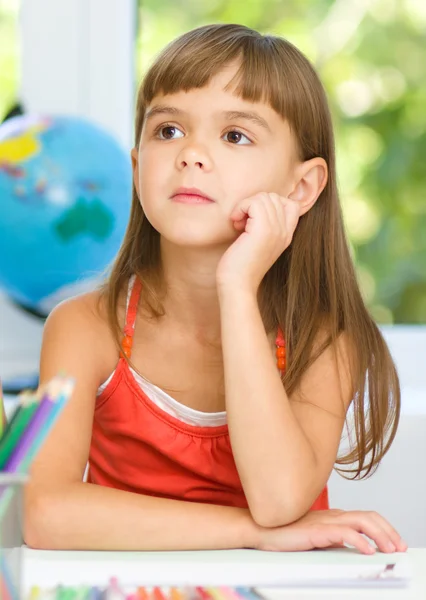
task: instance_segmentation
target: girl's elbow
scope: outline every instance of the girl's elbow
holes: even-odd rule
[[[55,511],[58,507],[57,503],[50,501],[49,497],[42,494],[32,494],[31,500],[26,499],[24,514],[22,532],[24,543],[29,547],[35,549],[47,550],[62,549],[60,544],[58,544],[58,536],[60,536],[60,531],[57,526],[58,516]]]
[[[46,529],[41,522],[45,521],[42,517],[42,503],[40,497],[33,497],[30,502],[26,502],[23,518],[22,534],[24,543],[29,547],[35,549],[46,549]]]
[[[44,535],[40,536],[37,528],[32,524],[25,523],[23,530],[23,541],[28,547],[32,549],[43,550],[51,549]]]
[[[304,514],[296,503],[286,503],[271,502],[265,498],[255,503],[249,504],[250,511],[253,519],[257,525],[266,528],[273,528],[288,525],[299,519]]]

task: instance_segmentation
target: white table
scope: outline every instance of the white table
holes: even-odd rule
[[[194,585],[236,584],[247,583],[238,580],[241,573],[266,583],[268,575],[281,569],[296,569],[303,565],[321,565],[325,568],[332,564],[374,564],[408,560],[405,554],[385,555],[378,553],[372,557],[360,555],[349,550],[334,550],[299,553],[274,553],[243,550],[192,552],[87,552],[65,551],[41,551],[24,548],[24,591],[29,590],[32,585],[52,586],[60,582],[66,585],[105,585],[111,576],[117,576],[121,582],[134,582],[141,585],[162,585],[190,583]],[[301,600],[313,600],[319,598],[342,598],[350,600],[424,600],[426,596],[426,549],[410,549],[407,556],[413,571],[413,578],[410,586],[399,589],[386,589],[298,588],[265,589],[262,585],[258,587],[266,597],[275,600],[294,598]]]

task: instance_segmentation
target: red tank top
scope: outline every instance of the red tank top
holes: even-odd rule
[[[247,503],[233,457],[227,425],[205,427],[187,424],[166,412],[148,397],[136,382],[125,358],[121,356],[112,378],[97,399],[94,415],[89,461],[88,482],[141,494],[173,499],[247,508]],[[131,295],[126,317],[125,333],[128,338],[133,336],[141,287],[140,281],[136,279]],[[310,510],[329,509],[327,487],[326,486]]]

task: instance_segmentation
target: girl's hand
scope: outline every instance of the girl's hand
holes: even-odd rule
[[[232,212],[231,216],[235,229],[241,233],[234,243],[225,252],[217,268],[216,277],[219,286],[230,286],[256,291],[265,274],[282,253],[290,244],[300,216],[300,207],[298,202],[281,196],[275,193],[262,193],[257,194],[238,203]]]
[[[373,554],[376,549],[362,534],[368,536],[377,546],[380,551],[385,553],[400,552],[405,552],[408,548],[399,535],[387,521],[380,515],[374,512],[358,511],[326,510],[322,511],[311,511],[297,521],[289,525],[272,529],[258,528],[258,538],[256,548],[269,551],[304,551],[318,548],[343,547],[347,544],[354,547],[364,554]]]

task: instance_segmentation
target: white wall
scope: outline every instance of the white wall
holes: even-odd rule
[[[426,547],[426,471],[425,467],[426,453],[426,389],[413,390],[411,396],[409,392],[403,394],[403,407],[401,419],[397,434],[389,452],[384,458],[377,471],[372,477],[364,481],[347,481],[334,471],[329,482],[330,507],[351,510],[375,510],[387,519],[396,529],[411,547]],[[418,412],[413,412],[413,405],[419,408]]]
[[[399,428],[391,448],[376,472],[370,479],[359,481],[347,481],[334,472],[329,482],[330,505],[344,509],[375,510],[387,518],[411,546],[426,547],[426,370],[425,366],[426,352],[426,327],[404,326],[381,327],[399,372],[402,391],[402,415]]]
[[[21,30],[21,97],[28,112],[40,112],[50,114],[68,114],[86,117],[105,127],[128,149],[133,139],[133,111],[134,101],[136,4],[134,0],[21,0],[20,26]]]

